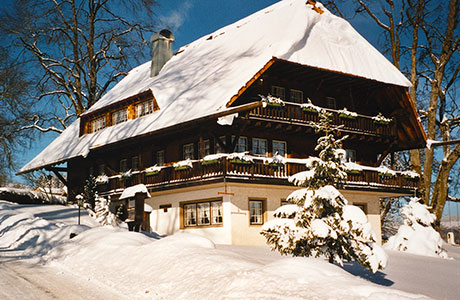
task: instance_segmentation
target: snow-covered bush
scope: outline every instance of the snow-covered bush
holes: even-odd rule
[[[387,258],[382,248],[375,243],[375,235],[364,213],[357,207],[347,205],[347,199],[332,185],[345,179],[346,177],[345,169],[337,150],[341,148],[341,143],[344,138],[336,140],[332,131],[330,120],[330,113],[320,112],[320,122],[319,127],[326,135],[319,138],[315,150],[319,151],[319,157],[307,159],[307,171],[301,172],[294,175],[289,179],[293,184],[304,187],[289,194],[287,201],[293,204],[280,207],[274,214],[275,219],[268,222],[263,226],[261,234],[265,236],[272,250],[277,250],[283,254],[291,254],[295,256],[324,256],[332,263],[342,264],[343,260],[356,261],[373,272],[385,267]]]
[[[411,198],[410,202],[400,210],[401,213],[404,219],[404,224],[400,226],[396,235],[391,237],[385,245],[385,248],[420,255],[448,258],[447,254],[442,247],[443,243],[442,239],[439,233],[431,226],[435,220],[435,216],[428,211],[428,207],[420,202],[420,198]]]

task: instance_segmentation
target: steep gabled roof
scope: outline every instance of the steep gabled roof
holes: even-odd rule
[[[161,109],[150,115],[106,128],[99,132],[79,136],[79,118],[36,157],[19,171],[22,173],[64,161],[74,157],[87,155],[89,150],[101,146],[128,138],[148,133],[228,109],[227,104],[273,57],[309,66],[335,71],[408,88],[411,84],[395,67],[344,20],[331,14],[318,3],[325,12],[321,14],[313,10],[311,5],[306,5],[305,0],[284,0],[203,37],[179,49],[163,68],[158,76],[150,78],[150,61],[131,70],[129,74],[87,111],[87,114],[147,90],[151,89]]]

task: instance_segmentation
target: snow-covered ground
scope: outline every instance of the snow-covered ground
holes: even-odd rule
[[[389,251],[389,265],[384,271],[373,274],[365,271],[354,264],[347,264],[342,268],[317,259],[282,257],[265,247],[252,247],[215,245],[207,239],[187,234],[180,234],[160,239],[155,236],[129,232],[122,228],[97,227],[92,219],[83,213],[82,226],[76,226],[78,209],[61,206],[44,206],[18,205],[0,201],[0,299],[212,299],[419,299],[460,299],[460,248],[446,246],[451,260],[427,257]],[[80,233],[76,238],[69,239],[70,232]]]

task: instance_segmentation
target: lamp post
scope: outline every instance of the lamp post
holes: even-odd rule
[[[83,206],[83,197],[81,195],[77,195],[76,197],[78,206],[78,225],[80,225],[81,209],[82,204]]]

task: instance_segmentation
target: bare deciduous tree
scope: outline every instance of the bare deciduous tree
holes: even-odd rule
[[[410,96],[417,106],[427,133],[428,145],[425,149],[410,151],[411,168],[421,174],[420,189],[422,198],[432,209],[436,216],[436,226],[439,226],[446,201],[448,197],[448,183],[450,174],[460,158],[460,144],[449,142],[459,137],[460,109],[455,100],[455,92],[457,88],[460,65],[460,32],[459,19],[460,5],[459,0],[440,1],[422,0],[378,0],[372,1],[354,0],[354,12],[365,16],[379,28],[386,39],[382,49],[390,58],[395,66],[408,75],[412,84],[410,91]],[[345,7],[343,1],[329,1],[329,7],[335,10]],[[442,148],[429,147],[442,144]],[[440,139],[442,143],[430,143]]]
[[[101,0],[15,0],[12,7],[2,10],[0,17],[0,31],[11,40],[11,49],[21,54],[24,63],[36,76],[33,96],[41,103],[42,107],[47,107],[47,115],[35,114],[29,118],[29,124],[23,129],[34,128],[43,131],[55,131],[60,132],[75,118],[100,99],[103,94],[131,68],[130,63],[138,64],[149,52],[144,50],[146,44],[145,33],[154,31],[153,14],[154,0],[119,0],[115,1]]]

